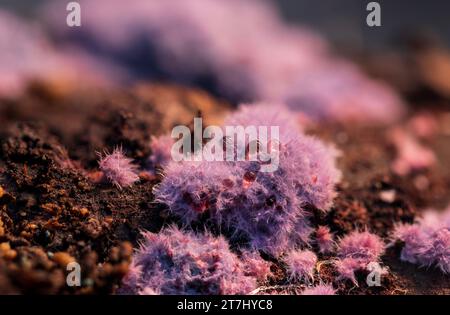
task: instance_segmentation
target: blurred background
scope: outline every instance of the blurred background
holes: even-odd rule
[[[382,27],[370,28],[366,26],[366,6],[370,0],[269,0],[278,6],[285,19],[291,22],[307,26],[319,32],[338,47],[346,49],[350,45],[354,50],[377,49],[382,49],[393,46],[400,36],[407,36],[418,32],[438,38],[448,46],[450,42],[450,28],[448,24],[450,8],[450,1],[442,0],[383,0],[377,1],[382,6]],[[35,10],[48,0],[0,0],[0,8],[5,8],[31,18],[40,19]]]
[[[395,0],[380,0],[381,12],[381,27],[368,27],[367,22],[369,0],[265,0],[150,0],[95,0],[79,0],[81,7],[81,27],[69,27],[66,22],[68,1],[42,0],[33,1],[15,0],[0,0],[0,96],[13,97],[22,94],[33,80],[56,83],[59,89],[69,89],[83,85],[127,87],[139,81],[176,84],[202,89],[235,105],[244,102],[263,102],[283,103],[315,120],[351,120],[382,122],[391,122],[401,117],[405,112],[404,100],[416,103],[424,98],[437,105],[436,99],[450,99],[450,54],[447,49],[450,42],[450,29],[448,25],[449,1]]]

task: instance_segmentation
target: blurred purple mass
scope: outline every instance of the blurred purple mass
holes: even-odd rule
[[[113,66],[101,63],[80,48],[67,45],[54,45],[45,33],[41,26],[18,17],[6,11],[0,9],[0,97],[13,97],[21,94],[31,80],[39,80],[60,85],[75,83],[80,86],[84,84],[94,83],[102,86],[111,80],[106,78],[112,75],[116,73]]]
[[[82,28],[68,28],[61,16],[65,14],[64,2],[55,2],[47,6],[44,11],[51,30],[59,41],[78,45],[103,62],[113,63],[125,69],[132,80],[147,79],[170,81],[201,87],[235,102],[248,101],[265,101],[286,103],[296,111],[305,113],[313,119],[348,120],[389,123],[399,118],[404,113],[404,105],[394,91],[382,83],[369,79],[354,65],[332,54],[324,40],[318,35],[310,31],[289,25],[283,21],[275,8],[269,2],[252,0],[246,1],[193,0],[151,1],[132,0],[125,2],[117,0],[100,1],[79,1],[83,9]]]

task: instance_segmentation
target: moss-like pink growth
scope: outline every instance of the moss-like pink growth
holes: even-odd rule
[[[256,163],[237,163],[240,167],[257,176],[256,180],[252,180],[254,186],[260,183],[266,186],[286,188],[294,191],[300,203],[313,205],[318,208],[327,211],[330,207],[335,196],[335,185],[340,180],[341,174],[336,165],[336,159],[339,153],[333,146],[325,144],[316,138],[304,135],[298,122],[294,117],[294,113],[282,105],[265,103],[266,104],[251,104],[243,105],[225,120],[225,126],[232,126],[239,125],[244,127],[253,126],[275,126],[279,128],[279,167],[274,173],[266,174],[258,171],[260,166]]]
[[[170,163],[165,171],[166,175],[161,183],[155,189],[156,200],[164,203],[187,224],[205,218],[230,232],[233,239],[247,239],[250,246],[258,250],[262,250],[275,255],[280,254],[297,242],[307,239],[311,229],[306,225],[297,221],[306,221],[302,210],[300,201],[293,186],[282,182],[282,178],[270,173],[259,173],[251,168],[252,164],[239,165],[222,162],[196,162]]]
[[[440,269],[443,273],[450,274],[450,206],[445,212],[440,214],[432,211],[426,212],[422,218],[418,219],[415,224],[400,224],[396,226],[392,236],[393,240],[400,240],[404,242],[404,246],[401,253],[401,260],[425,267],[435,266]]]
[[[409,118],[407,126],[409,131],[419,138],[424,139],[429,139],[436,135],[439,131],[439,123],[436,116],[428,112],[420,112]]]
[[[335,164],[337,152],[317,139],[301,134],[296,124],[288,119],[287,114],[281,114],[276,111],[267,110],[266,112],[252,111],[252,106],[243,108],[228,118],[228,122],[238,123],[244,127],[257,125],[268,126],[278,122],[282,137],[280,142],[278,168],[272,172],[262,172],[263,161],[191,162],[171,163],[166,167],[164,180],[155,188],[156,200],[165,204],[187,224],[205,217],[217,225],[228,230],[234,239],[246,239],[252,248],[277,256],[295,247],[309,242],[309,236],[312,230],[308,222],[309,213],[305,209],[305,205],[310,204],[325,211],[329,209],[335,196],[335,185],[340,178],[340,173]]]
[[[317,261],[317,257],[312,251],[308,250],[292,250],[282,259],[286,265],[290,280],[291,279],[308,281],[314,279],[314,272]]]
[[[338,260],[336,262],[336,267],[341,279],[348,279],[357,284],[354,271],[366,269],[371,262],[378,262],[385,249],[385,244],[378,236],[367,231],[361,232],[355,231],[341,238],[338,244],[337,249]]]
[[[385,84],[368,78],[356,65],[338,58],[331,57],[321,60],[307,71],[294,78],[294,82],[284,93],[282,101],[286,103],[294,110],[303,112],[313,119],[319,121],[325,120],[332,121],[348,121],[372,123],[390,123],[397,120],[405,114],[405,105],[395,91]]]
[[[175,227],[169,227],[156,234],[148,232],[143,233],[143,241],[140,247],[134,255],[130,270],[123,283],[120,293],[127,294],[187,294],[191,295],[204,294],[247,294],[257,288],[257,278],[264,265],[255,255],[251,255],[252,259],[251,264],[247,266],[235,254],[230,251],[227,241],[222,237],[216,237],[206,234],[195,234],[191,232],[184,232]]]
[[[316,243],[319,249],[320,254],[321,253],[327,253],[332,252],[335,244],[334,239],[334,237],[329,228],[330,227],[324,226],[319,226],[316,230],[315,234],[316,236]]]
[[[433,151],[422,144],[411,134],[407,131],[397,127],[390,130],[388,134],[388,140],[395,145],[397,156],[391,166],[392,170],[397,174],[403,176],[408,174],[413,171],[428,169],[436,163],[436,157]]]
[[[313,287],[307,288],[300,294],[303,295],[336,295],[336,291],[331,284],[320,284]]]
[[[64,91],[69,87],[74,86],[81,87],[104,86],[111,82],[118,74],[111,68],[101,62],[99,63],[88,56],[79,49],[71,47],[70,51],[62,47],[55,46],[47,35],[46,30],[36,23],[5,10],[1,6],[0,11],[0,97],[14,98],[24,93],[31,81],[38,81],[48,83]]]
[[[219,193],[226,190],[227,186],[235,180],[228,164],[221,162],[206,162],[208,161],[196,162],[171,162],[165,169],[165,175],[161,183],[155,187],[155,200],[164,203],[169,206],[170,210],[182,218],[184,223],[189,224],[197,220],[204,214],[209,211],[217,211],[217,197]]]
[[[132,163],[132,159],[127,158],[124,154],[121,148],[115,148],[111,154],[100,155],[99,166],[100,169],[108,180],[115,185],[120,189],[130,186],[134,183],[139,180],[137,173],[137,166]]]

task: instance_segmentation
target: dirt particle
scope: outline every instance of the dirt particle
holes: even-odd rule
[[[120,252],[122,257],[128,258],[132,256],[133,251],[133,247],[131,243],[129,242],[122,242],[120,246]]]
[[[153,174],[147,171],[143,171],[138,174],[140,175],[138,175],[141,181],[151,181],[156,179],[156,176]]]
[[[108,216],[104,218],[104,222],[108,225],[112,224],[114,221],[114,219],[110,216]]]
[[[414,185],[419,191],[423,191],[429,188],[430,183],[427,177],[423,175],[420,175],[415,178],[414,179]]]
[[[84,208],[80,209],[80,214],[83,216],[87,216],[89,214],[89,210],[87,208]]]
[[[54,253],[52,258],[53,260],[54,261],[62,267],[65,268],[69,263],[74,262],[76,261],[74,257],[73,257],[69,254],[65,252],[58,252]]]
[[[26,239],[31,239],[32,237],[32,233],[31,233],[28,231],[21,231],[20,236],[21,236]]]
[[[81,217],[87,217],[89,215],[90,211],[85,207],[80,208],[78,207],[74,207],[71,209],[73,213]]]
[[[12,260],[16,258],[17,254],[17,252],[13,249],[11,249],[9,242],[5,242],[0,244],[0,257],[1,257],[7,260]]]
[[[0,237],[3,237],[5,233],[4,224],[2,220],[1,219],[0,217]]]
[[[94,171],[89,173],[88,172],[87,177],[94,183],[101,183],[103,181],[104,177],[104,175],[102,171]]]
[[[102,228],[101,224],[98,219],[94,218],[90,218],[87,222],[83,227],[83,231],[89,236],[94,239],[98,237],[101,233],[102,232]]]
[[[395,201],[396,197],[396,191],[392,189],[393,190],[384,190],[379,193],[379,196],[381,200],[387,203],[392,203]]]
[[[49,203],[44,204],[40,205],[41,210],[42,210],[52,215],[55,215],[60,213],[61,211],[60,207],[58,205]]]

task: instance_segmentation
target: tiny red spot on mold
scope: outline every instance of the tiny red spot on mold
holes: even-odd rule
[[[201,213],[205,212],[207,208],[207,204],[206,202],[202,202],[199,204],[195,204],[194,203],[193,208],[196,212]]]
[[[243,187],[245,188],[249,188],[253,182],[254,182],[256,178],[256,174],[253,172],[249,171],[244,174],[243,181]]]

